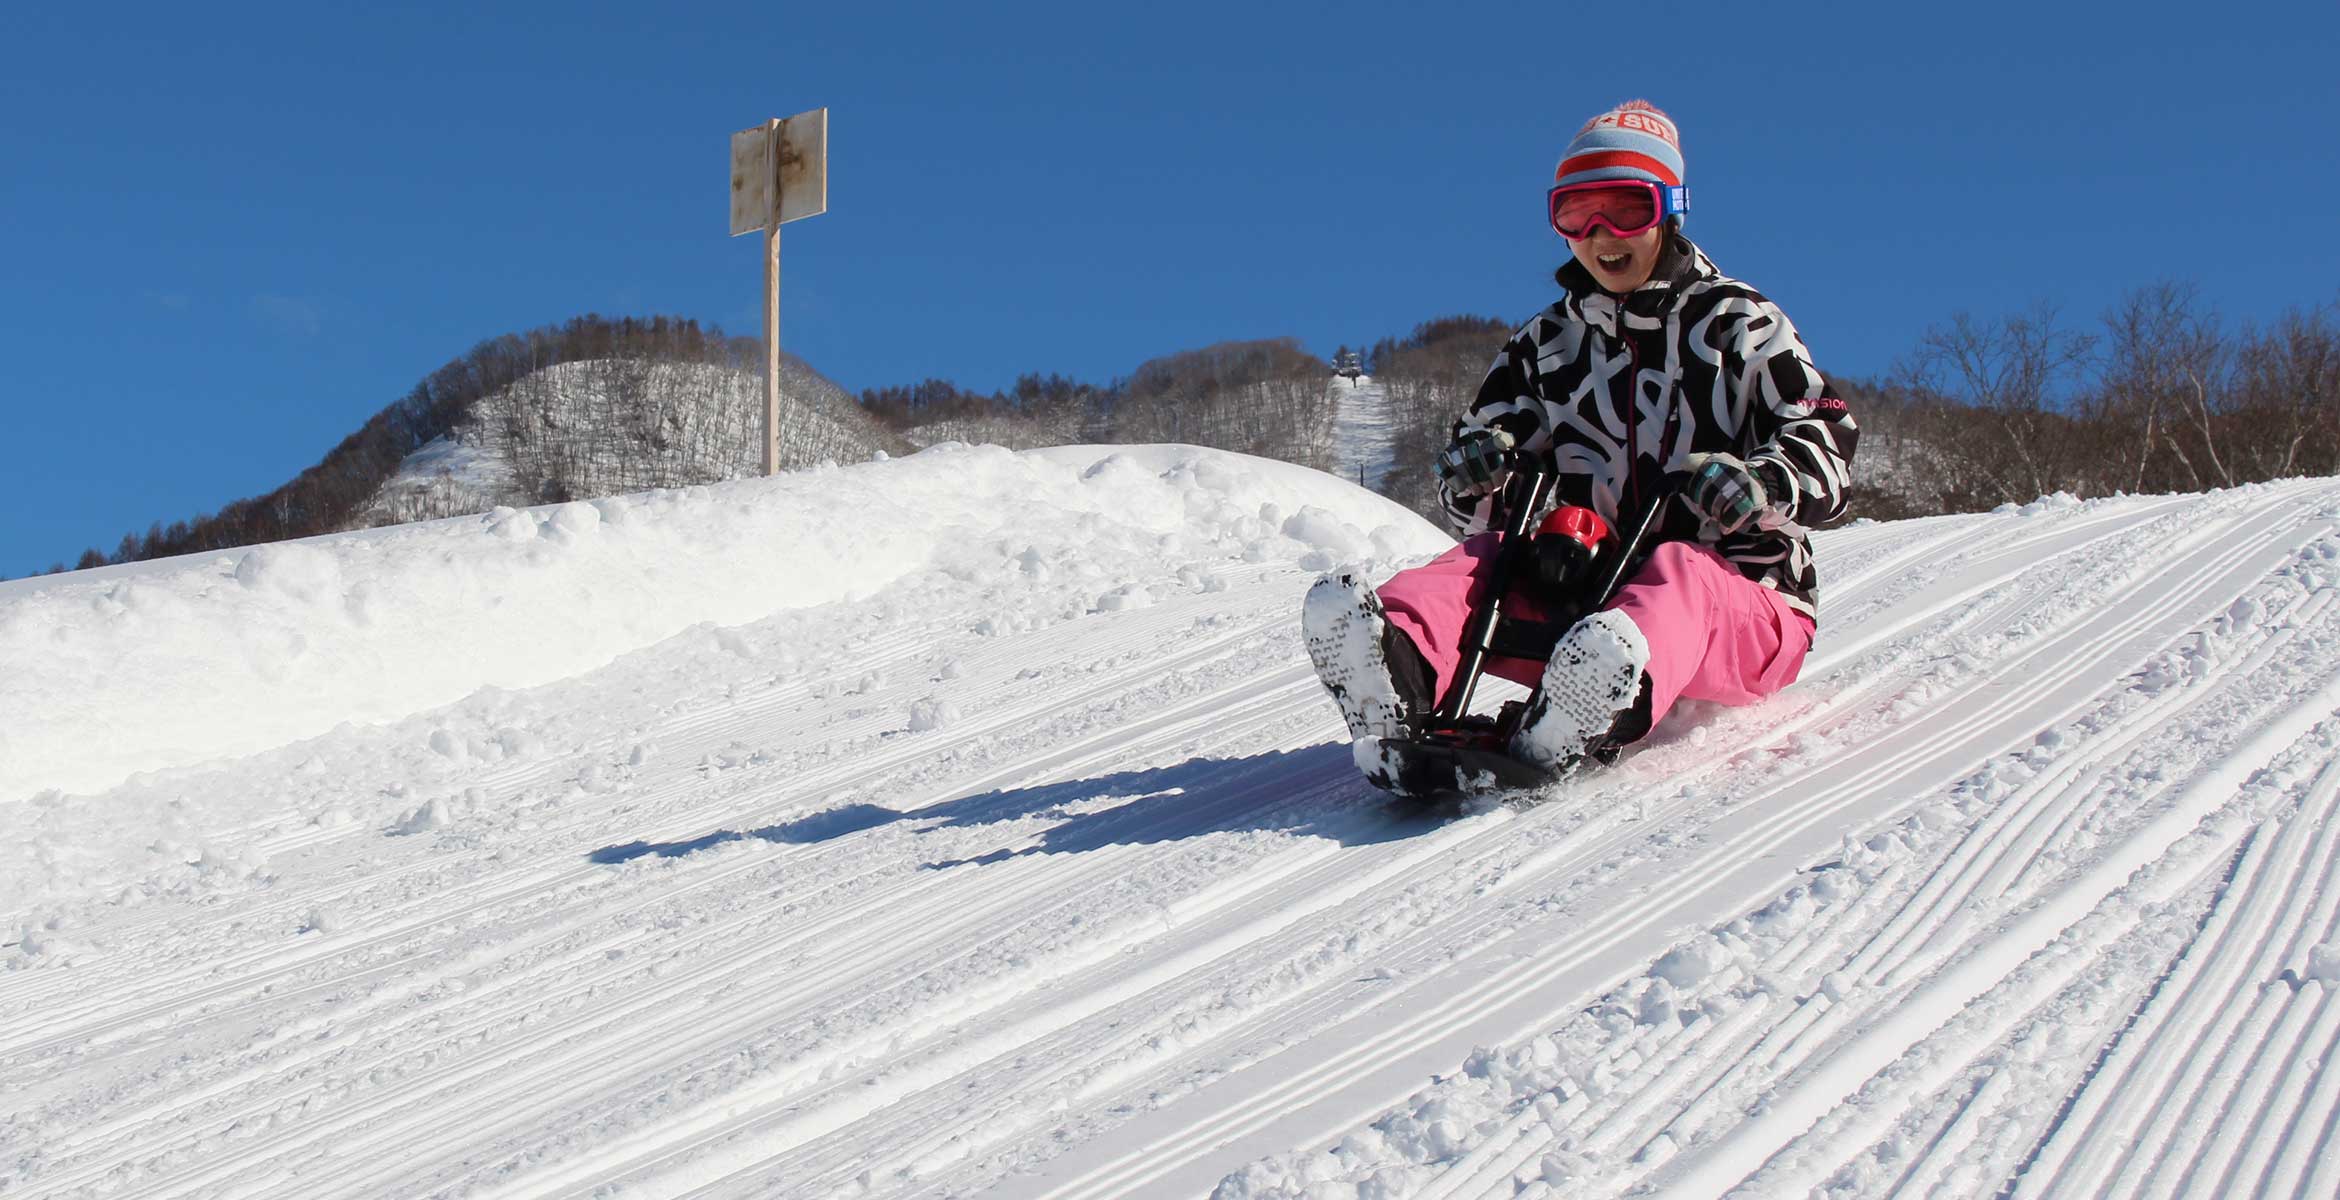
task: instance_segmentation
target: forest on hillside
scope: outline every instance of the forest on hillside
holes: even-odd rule
[[[734,477],[760,470],[762,344],[756,338],[730,336],[685,317],[612,318],[592,313],[558,324],[484,340],[425,377],[284,485],[208,512],[127,532],[111,552],[89,547],[73,566],[82,569],[472,512],[500,503],[541,503]],[[781,463],[789,469],[909,447],[862,411],[849,394],[797,359],[783,354],[782,392],[789,405],[781,440]],[[500,494],[484,497],[454,481],[385,493],[385,487],[418,450],[461,434],[497,457],[509,481]]]
[[[2340,303],[2287,312],[2268,324],[2228,326],[2192,285],[2160,282],[2133,288],[2093,321],[2074,321],[2045,304],[1995,317],[1961,313],[1934,327],[1883,378],[1832,376],[1861,427],[1850,517],[1893,518],[1985,509],[2061,492],[2077,496],[2195,491],[2291,476],[2340,474]],[[1121,392],[1048,376],[1026,375],[1012,390],[977,396],[941,380],[863,393],[865,408],[911,437],[940,428],[982,433],[980,439],[1021,446],[1064,441],[1186,440],[1347,472],[1354,464],[1324,463],[1321,426],[1306,415],[1328,409],[1322,386],[1331,369],[1294,349],[1290,356],[1243,356],[1222,348],[1166,359],[1138,378],[1164,382]],[[1407,335],[1373,342],[1362,357],[1393,412],[1395,464],[1381,490],[1426,516],[1437,517],[1431,466],[1516,321],[1457,314],[1424,322]],[[1121,403],[1143,406],[1124,423],[1098,419]],[[1292,383],[1272,396],[1246,392],[1271,377]],[[1231,396],[1260,411],[1227,413]],[[1195,370],[1196,362],[1243,369]]]
[[[1886,519],[1993,508],[2061,492],[2079,497],[2196,491],[2285,477],[2340,474],[2340,304],[2284,314],[2266,326],[2227,327],[2189,285],[2161,282],[2132,289],[2092,323],[2073,322],[2044,304],[1992,318],[1961,313],[1932,328],[1884,378],[1833,377],[1861,428],[1850,517]],[[1449,424],[1469,401],[1508,331],[1496,322],[1459,318],[1426,324],[1407,340],[1376,346],[1368,359],[1407,419],[1403,457],[1424,466],[1392,474],[1392,496],[1427,514],[1436,512],[1427,463],[1449,437]]]
[[[2076,321],[2043,304],[1994,317],[1960,313],[1933,327],[1881,378],[1833,377],[1862,427],[1849,517],[1894,518],[1987,508],[2061,492],[2079,496],[2202,490],[2291,476],[2340,474],[2340,302],[2287,312],[2267,324],[2227,324],[2193,285],[2159,282],[2134,288],[2094,320]],[[126,534],[111,552],[90,547],[74,565],[85,568],[480,510],[491,503],[537,503],[742,477],[759,468],[761,343],[681,318],[588,317],[485,341],[426,377],[284,486],[211,512]],[[1359,464],[1336,462],[1340,388],[1333,367],[1289,337],[1229,342],[1167,354],[1103,384],[1037,371],[986,394],[937,378],[850,395],[800,361],[784,356],[783,466],[844,462],[954,440],[1025,448],[1058,444],[1184,442],[1269,457],[1348,475]],[[1361,359],[1389,405],[1395,466],[1379,486],[1389,496],[1435,519],[1431,466],[1515,321],[1455,314],[1370,344]],[[509,477],[492,496],[456,484],[385,489],[416,450],[459,435],[492,452]]]
[[[1333,472],[1337,403],[1326,385],[1332,368],[1291,337],[1221,343],[1148,360],[1125,378],[1097,386],[1056,375],[1024,374],[1011,388],[985,395],[962,390],[945,379],[864,391],[863,409],[921,445],[945,441],[988,442],[1017,448],[1078,443],[1137,444],[1169,442],[1193,444],[1274,458]]]

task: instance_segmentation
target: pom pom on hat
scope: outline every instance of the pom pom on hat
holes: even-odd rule
[[[1554,186],[1613,180],[1641,180],[1671,187],[1685,183],[1685,170],[1678,128],[1671,118],[1646,100],[1631,100],[1590,119],[1570,141],[1556,169]]]

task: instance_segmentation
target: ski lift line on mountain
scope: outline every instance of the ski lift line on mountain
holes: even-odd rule
[[[828,110],[824,107],[735,132],[731,137],[730,234],[736,236],[761,229],[765,234],[764,338],[766,353],[763,473],[768,476],[778,473],[779,279],[779,230],[783,223],[825,213]]]

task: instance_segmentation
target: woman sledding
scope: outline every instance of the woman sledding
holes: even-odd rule
[[[1595,116],[1568,143],[1547,196],[1547,217],[1572,254],[1554,276],[1564,294],[1510,337],[1437,462],[1442,507],[1463,541],[1442,557],[1374,586],[1347,574],[1320,579],[1303,608],[1310,653],[1356,739],[1408,737],[1456,681],[1465,625],[1497,553],[1499,502],[1511,472],[1531,468],[1553,473],[1553,513],[1541,521],[1540,549],[1570,537],[1596,558],[1618,552],[1617,528],[1644,503],[1673,493],[1613,601],[1565,629],[1546,661],[1493,657],[1487,671],[1536,689],[1507,749],[1512,756],[1555,774],[1641,739],[1682,697],[1745,705],[1793,682],[1816,627],[1817,586],[1807,529],[1841,515],[1857,427],[1784,313],[1750,286],[1725,276],[1682,232],[1687,197],[1679,132],[1670,117],[1640,100]],[[1507,610],[1531,620],[1554,600],[1521,583],[1506,599]]]

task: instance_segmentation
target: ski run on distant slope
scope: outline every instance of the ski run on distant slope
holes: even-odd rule
[[[2302,1196],[2340,1193],[2340,480],[2307,480],[2190,496],[2072,500],[1821,533],[1821,633],[1801,683],[1752,709],[1687,706],[1615,768],[1557,787],[1538,805],[1432,821],[1391,810],[1360,780],[1298,641],[1299,596],[1339,561],[1385,573],[1444,544],[1420,521],[1348,484],[1276,464],[1181,447],[1006,452],[953,446],[821,475],[640,497],[586,520],[575,506],[182,561],[177,574],[95,574],[0,590],[0,647],[55,649],[12,687],[58,718],[6,715],[0,793],[0,1196],[374,1196]],[[151,739],[130,721],[74,741],[91,713],[176,702],[193,707]],[[147,697],[89,663],[162,638]],[[863,520],[885,553],[860,580],[846,540],[806,533]],[[394,701],[299,670],[317,659],[394,679]],[[414,630],[380,612],[384,596],[426,607]],[[219,637],[266,617],[268,638]]]
[[[1335,461],[1339,474],[1367,489],[1379,491],[1385,479],[1396,469],[1397,419],[1385,386],[1367,376],[1354,379],[1336,376],[1326,386],[1337,407]]]

